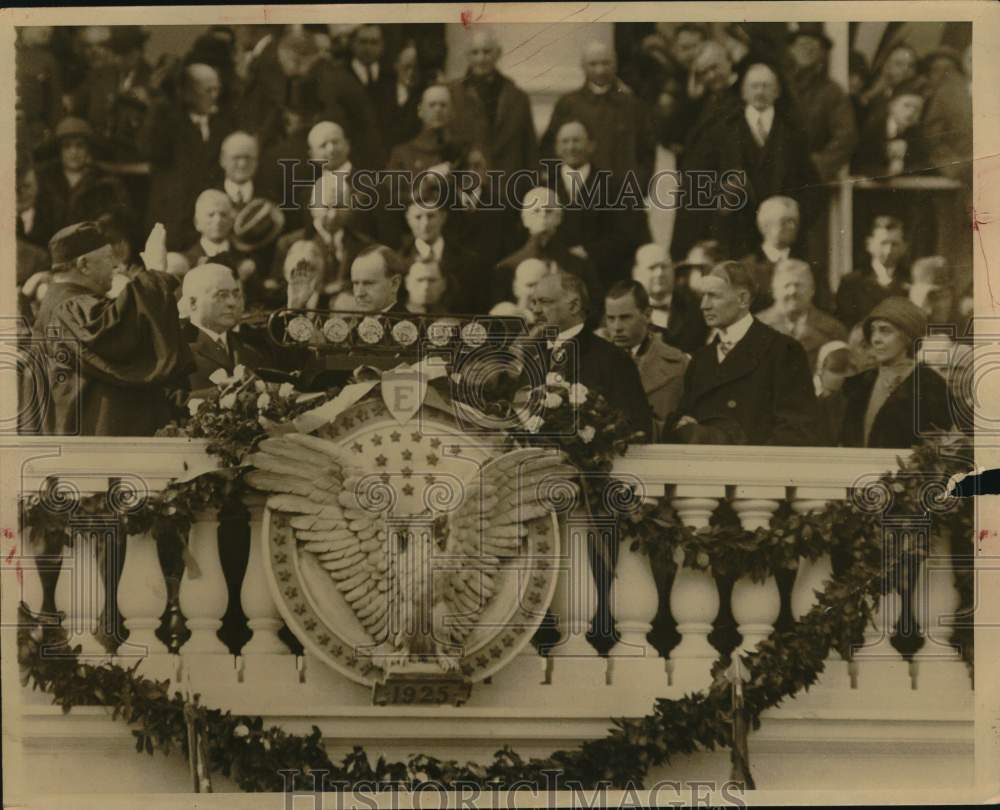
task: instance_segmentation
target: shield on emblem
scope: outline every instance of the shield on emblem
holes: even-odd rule
[[[400,424],[406,424],[420,408],[427,390],[428,375],[419,369],[413,368],[399,368],[385,372],[380,382],[383,401],[394,419]]]

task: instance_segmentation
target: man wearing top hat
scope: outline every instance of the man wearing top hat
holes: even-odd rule
[[[132,207],[127,193],[119,180],[94,165],[95,136],[89,124],[80,118],[64,118],[56,127],[55,135],[56,157],[38,166],[36,172],[38,190],[33,233],[45,243],[60,229],[77,222],[95,220],[104,214],[114,213],[120,216],[130,211]]]
[[[30,429],[49,435],[150,436],[173,417],[166,389],[177,387],[190,371],[192,361],[178,316],[175,295],[178,280],[164,272],[166,264],[165,235],[161,225],[153,229],[143,254],[144,263],[114,299],[107,297],[115,276],[125,268],[107,232],[96,222],[81,222],[60,230],[50,242],[53,276],[34,326],[33,363],[42,373],[33,375],[34,391],[22,390],[22,396],[34,395],[36,421]]]

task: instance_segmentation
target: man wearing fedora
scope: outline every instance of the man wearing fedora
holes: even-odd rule
[[[272,201],[258,197],[251,200],[236,214],[231,237],[232,246],[238,253],[235,270],[238,278],[243,284],[245,298],[248,305],[265,303],[266,295],[265,283],[273,261],[277,240],[285,225],[284,214]]]
[[[36,171],[38,190],[34,230],[40,240],[47,242],[52,235],[68,225],[83,221],[95,220],[105,213],[127,214],[133,209],[128,194],[119,180],[96,166],[94,162],[95,135],[89,124],[84,120],[72,117],[61,120],[55,130],[56,157],[39,165]]]
[[[143,262],[115,299],[107,297],[115,276],[125,269],[108,233],[96,222],[80,222],[62,229],[49,241],[54,275],[35,322],[32,362],[45,373],[33,376],[36,388],[31,394],[42,407],[34,409],[37,421],[29,429],[49,435],[120,436],[151,436],[174,416],[166,390],[176,388],[190,371],[192,360],[179,320],[175,296],[178,280],[166,273],[165,235],[162,226],[155,227],[146,244]],[[45,391],[36,390],[40,379],[44,381]]]

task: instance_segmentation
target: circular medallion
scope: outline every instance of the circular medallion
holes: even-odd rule
[[[472,347],[477,347],[483,345],[487,339],[487,330],[483,324],[475,321],[467,324],[463,327],[461,332],[463,341],[468,345]]]
[[[384,328],[377,318],[370,316],[366,316],[360,323],[357,330],[360,337],[365,343],[372,344],[378,343],[383,337],[385,332]]]
[[[334,343],[342,343],[348,338],[351,328],[349,323],[343,318],[338,316],[334,316],[327,320],[323,327],[323,333],[329,342]]]
[[[444,347],[453,339],[456,328],[456,323],[450,320],[443,319],[434,322],[427,328],[427,336],[429,341],[436,347]]]
[[[287,334],[294,340],[298,342],[309,342],[313,337],[315,330],[314,326],[311,320],[305,316],[299,315],[292,319],[287,326]]]
[[[413,344],[417,341],[419,334],[418,327],[411,321],[406,320],[396,323],[392,330],[393,337],[401,346],[409,346]]]

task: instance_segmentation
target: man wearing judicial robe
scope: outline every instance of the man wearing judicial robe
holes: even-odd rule
[[[49,435],[150,436],[173,417],[166,389],[178,387],[192,368],[192,357],[182,334],[175,298],[177,279],[164,272],[166,266],[165,235],[161,226],[154,229],[143,255],[144,265],[114,299],[107,297],[114,275],[121,270],[121,260],[105,231],[95,222],[82,222],[60,230],[50,242],[54,276],[34,326],[49,399],[36,428]]]
[[[738,444],[806,446],[815,442],[817,423],[815,393],[806,352],[797,341],[760,322],[749,313],[756,292],[754,278],[742,264],[729,261],[717,265],[700,281],[703,293],[701,308],[707,323],[713,330],[709,343],[694,353],[685,374],[684,391],[677,413],[668,421],[666,428],[671,441],[695,444]]]

